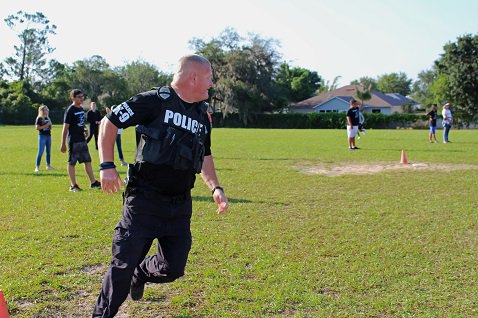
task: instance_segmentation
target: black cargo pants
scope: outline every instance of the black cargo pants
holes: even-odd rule
[[[190,220],[192,212],[192,202],[190,194],[184,196],[180,199],[174,198],[170,200],[164,197],[159,197],[153,192],[139,192],[125,196],[122,219],[115,229],[112,246],[112,260],[103,281],[102,289],[96,303],[92,317],[114,317],[120,306],[128,296],[132,277],[141,282],[164,283],[171,282],[184,275],[184,271],[192,242],[190,228]],[[157,254],[146,257],[154,239],[158,240]]]

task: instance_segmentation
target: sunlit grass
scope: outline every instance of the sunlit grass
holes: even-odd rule
[[[345,130],[301,130],[213,129],[213,152],[219,176],[231,203],[229,214],[218,216],[208,190],[199,179],[193,192],[194,212],[192,225],[193,245],[185,276],[174,283],[162,285],[147,285],[144,301],[135,302],[128,300],[121,310],[129,317],[406,317],[460,317],[477,315],[478,204],[476,193],[478,170],[403,170],[358,176],[348,175],[337,177],[304,174],[293,167],[298,164],[399,163],[402,148],[406,151],[409,162],[432,163],[478,164],[478,130],[451,130],[451,144],[428,144],[426,131],[406,130],[371,130],[359,141],[360,151],[348,151]],[[54,126],[52,166],[57,170],[34,174],[37,136],[32,127],[1,127],[0,212],[0,283],[13,317],[89,317],[100,288],[102,277],[110,260],[112,231],[121,216],[121,195],[108,195],[88,189],[88,178],[81,167],[77,167],[78,183],[86,190],[70,194],[66,166],[67,155],[59,152],[61,126]],[[126,159],[131,161],[134,155],[134,135],[131,128],[123,132],[123,146]],[[92,150],[94,168],[99,164],[96,150]]]

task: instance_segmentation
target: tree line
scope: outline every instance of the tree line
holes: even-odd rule
[[[0,123],[28,123],[39,105],[48,104],[52,114],[57,113],[60,121],[62,112],[69,103],[69,91],[73,88],[81,88],[90,100],[97,102],[100,109],[120,103],[137,93],[155,87],[170,84],[173,74],[159,70],[155,65],[143,60],[136,60],[125,65],[112,67],[103,57],[96,55],[67,64],[47,57],[55,50],[50,45],[48,39],[56,34],[57,28],[40,11],[33,14],[20,11],[3,20],[18,35],[18,41],[14,46],[15,54],[0,63]],[[338,75],[330,84],[315,71],[289,65],[279,53],[279,41],[253,34],[243,37],[231,28],[227,28],[217,36],[208,41],[198,38],[190,39],[189,45],[196,53],[208,58],[213,66],[215,85],[211,90],[209,102],[214,111],[220,112],[225,116],[236,112],[245,126],[256,114],[287,112],[288,105],[306,99],[322,92],[337,88]],[[473,122],[477,120],[478,94],[478,35],[465,35],[444,46],[444,52],[431,70],[422,71],[414,82],[403,72],[387,74],[374,78],[364,76],[350,83],[385,93],[398,93],[408,96],[425,106],[435,103],[451,102],[455,106],[454,113],[466,122]]]

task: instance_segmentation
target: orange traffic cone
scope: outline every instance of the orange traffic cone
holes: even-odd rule
[[[401,160],[400,163],[403,164],[408,164],[408,163],[405,152],[402,148],[401,156]]]
[[[3,293],[0,289],[0,318],[8,318],[10,317],[8,311],[8,310]]]

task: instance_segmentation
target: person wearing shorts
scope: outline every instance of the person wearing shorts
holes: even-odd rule
[[[427,113],[427,115],[429,119],[429,142],[432,143],[437,143],[436,133],[437,113],[437,106],[436,104],[432,104],[432,107],[431,111]]]
[[[67,169],[71,185],[69,191],[76,192],[81,190],[76,181],[76,175],[75,171],[76,163],[84,163],[85,170],[90,180],[90,188],[101,188],[100,182],[95,179],[92,168],[91,162],[91,158],[85,137],[85,114],[83,108],[81,107],[84,97],[84,95],[80,89],[73,89],[70,94],[70,96],[72,103],[65,112],[63,129],[62,134],[61,152],[66,153],[66,143],[68,139],[68,164]]]
[[[347,117],[347,132],[349,148],[351,150],[361,149],[358,147],[356,147],[355,142],[355,136],[356,136],[358,132],[359,120],[359,105],[360,105],[358,101],[354,99],[351,99],[349,108],[346,115]]]

